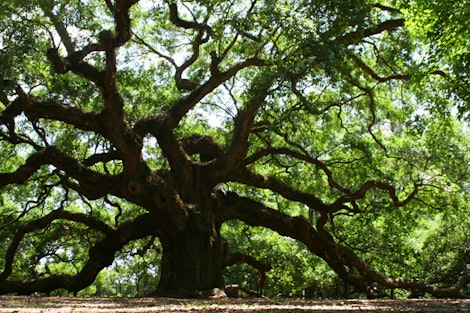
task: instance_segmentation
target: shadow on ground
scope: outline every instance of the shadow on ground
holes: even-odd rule
[[[434,312],[439,313],[462,312],[470,312],[470,299],[438,299],[394,300],[324,300],[320,301],[277,299],[225,299],[203,300],[156,298],[84,298],[62,297],[34,297],[12,296],[0,296],[0,313],[6,312],[11,313],[60,313],[88,313],[95,312],[99,313],[110,312],[125,313],[182,312],[216,312],[220,313],[231,312],[265,312],[276,313],[285,312],[289,313],[312,312],[328,313],[359,312]]]

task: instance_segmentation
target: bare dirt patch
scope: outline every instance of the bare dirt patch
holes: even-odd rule
[[[385,300],[331,300],[311,301],[307,300],[235,299],[196,300],[184,299],[148,298],[84,298],[62,297],[34,297],[12,296],[0,296],[0,313],[44,313],[48,312],[55,313],[89,313],[94,312],[103,313],[107,312],[128,313],[193,312],[215,312],[219,313],[232,312],[246,313],[251,312],[269,312],[273,313],[288,312],[294,313],[307,312],[335,313],[352,312],[421,312],[425,313],[432,312],[439,313],[462,312],[470,312],[470,299],[453,299]]]

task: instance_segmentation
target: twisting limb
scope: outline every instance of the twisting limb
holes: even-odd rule
[[[184,20],[179,17],[177,9],[177,4],[174,2],[169,3],[170,15],[170,21],[176,26],[181,27],[185,29],[193,29],[197,31],[197,34],[195,38],[191,43],[192,49],[192,55],[187,59],[184,62],[181,66],[176,66],[175,76],[174,74],[176,84],[179,89],[193,90],[199,86],[199,82],[192,81],[188,79],[183,79],[182,76],[183,72],[188,69],[191,65],[195,63],[199,57],[200,53],[200,49],[203,44],[207,43],[209,39],[212,34],[212,29],[207,25],[207,21],[209,17],[209,14],[207,14],[202,24],[197,22],[198,21],[191,22]]]
[[[170,10],[170,21],[176,26],[181,27],[185,29],[193,29],[195,30],[207,32],[208,34],[212,34],[212,29],[206,24],[202,24],[195,21],[189,21],[181,19],[178,13],[178,9],[177,5],[175,1],[168,1],[168,5]]]
[[[112,12],[114,16],[117,34],[116,37],[116,46],[121,46],[131,39],[131,32],[129,12],[130,8],[140,0],[116,0]]]
[[[355,55],[351,53],[350,56],[354,62],[360,69],[366,73],[375,80],[379,82],[387,82],[393,80],[402,80],[406,81],[411,79],[411,76],[407,74],[394,74],[387,76],[383,77],[379,75],[371,68],[358,57]]]
[[[179,89],[193,90],[201,84],[198,82],[192,81],[188,79],[183,79],[182,76],[183,72],[189,68],[199,58],[201,45],[207,42],[212,34],[212,30],[210,26],[207,25],[207,19],[210,17],[207,15],[203,23],[199,23],[196,21],[188,21],[184,20],[179,17],[178,10],[176,2],[169,2],[170,16],[170,21],[176,26],[186,29],[192,29],[197,31],[197,35],[191,43],[192,49],[192,55],[187,59],[186,59],[182,65],[176,67],[175,75],[174,75],[176,84]]]
[[[240,111],[235,119],[235,127],[231,143],[222,161],[230,168],[237,165],[243,161],[248,151],[248,139],[253,127],[254,120],[259,109],[267,97],[269,88],[265,87],[260,93],[255,95],[245,106],[245,109]]]
[[[40,6],[46,16],[50,19],[54,26],[61,39],[61,40],[65,47],[68,54],[72,54],[75,50],[75,44],[70,36],[70,35],[67,30],[65,25],[62,22],[53,12],[53,6],[45,4],[46,3],[40,3]]]
[[[203,38],[204,34],[201,30],[192,43],[192,55],[187,59],[186,59],[182,65],[176,67],[175,75],[174,75],[176,86],[180,89],[193,90],[199,86],[199,83],[188,79],[183,79],[182,76],[183,72],[191,66],[199,58],[200,50],[200,46],[207,41],[207,37],[206,39]]]
[[[144,166],[141,155],[142,139],[138,137],[126,123],[124,113],[124,101],[116,85],[117,65],[117,49],[131,39],[129,8],[138,1],[132,0],[117,0],[114,5],[107,3],[114,16],[115,31],[105,30],[99,33],[99,42],[86,45],[82,50],[76,51],[72,45],[67,51],[68,55],[64,58],[58,55],[58,49],[49,49],[48,57],[57,72],[63,74],[70,71],[94,83],[101,91],[104,101],[104,110],[100,113],[87,113],[71,108],[66,110],[58,105],[48,105],[56,111],[49,117],[70,122],[73,116],[80,116],[82,120],[79,124],[76,120],[74,125],[82,129],[91,130],[104,136],[116,147],[124,164],[124,173],[129,182],[133,177]],[[88,63],[84,59],[87,55],[96,51],[105,51],[105,70],[100,69]],[[78,115],[69,114],[68,117],[62,113],[78,113]],[[56,28],[59,33],[61,28],[57,24]],[[49,112],[36,112],[44,115]],[[62,36],[68,36],[65,32]]]
[[[259,67],[267,65],[262,59],[252,58],[240,61],[229,68],[226,71],[220,72],[212,76],[203,84],[196,88],[190,93],[179,100],[170,108],[165,119],[167,119],[170,127],[175,128],[182,118],[201,100],[210,93],[225,82],[235,76],[237,73],[246,68],[254,66]]]
[[[388,184],[376,181],[367,181],[356,191],[347,195],[345,195],[337,199],[331,206],[335,208],[341,207],[346,203],[351,203],[363,198],[366,196],[367,192],[373,188],[376,188],[382,190],[387,191],[395,206],[400,207],[404,206],[414,199],[417,194],[419,190],[420,184],[415,182],[413,189],[404,200],[399,200],[396,191],[394,187]]]

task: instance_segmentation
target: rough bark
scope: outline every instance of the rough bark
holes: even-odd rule
[[[226,248],[224,242],[217,229],[212,226],[202,227],[193,221],[188,221],[188,225],[181,231],[175,233],[163,235],[159,237],[163,247],[163,252],[161,264],[161,275],[156,294],[160,296],[191,298],[199,297],[216,296],[215,290],[224,290],[224,284],[223,272],[224,264],[224,257]]]

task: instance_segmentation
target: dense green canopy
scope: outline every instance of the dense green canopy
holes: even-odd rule
[[[224,295],[225,286],[235,284],[250,294],[309,296],[315,290],[328,297],[434,296],[439,297],[470,296],[470,136],[468,124],[470,11],[467,1],[424,1],[266,0],[200,1],[102,0],[11,0],[0,5],[0,207],[0,293],[80,293],[84,295],[161,295],[183,297]]]

